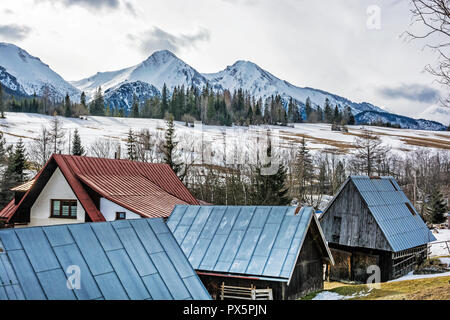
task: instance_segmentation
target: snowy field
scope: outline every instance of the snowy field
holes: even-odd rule
[[[312,151],[328,151],[340,154],[346,154],[353,149],[355,138],[361,133],[363,126],[349,126],[349,133],[331,131],[329,124],[297,124],[293,127],[266,126],[255,129],[251,128],[235,127],[231,128],[216,126],[197,125],[193,128],[189,128],[180,122],[176,122],[176,128],[177,136],[180,141],[179,147],[186,149],[192,148],[192,143],[202,141],[210,144],[213,151],[217,153],[216,157],[220,158],[225,145],[229,148],[234,145],[249,150],[261,137],[265,137],[267,128],[270,128],[275,144],[279,146],[281,150],[292,150],[304,137]],[[162,139],[164,134],[165,124],[164,120],[102,117],[89,116],[85,119],[75,119],[60,117],[66,133],[66,141],[71,136],[76,128],[79,130],[83,145],[89,149],[90,145],[99,140],[120,143],[124,148],[127,135],[130,128],[136,132],[147,128],[155,138]],[[419,147],[446,150],[450,150],[450,132],[441,132],[375,127],[366,127],[370,130],[379,134],[384,144],[390,146],[394,152],[412,151]],[[42,127],[49,127],[52,117],[38,114],[14,113],[7,112],[6,119],[0,119],[0,129],[9,144],[16,143],[21,137],[27,145],[39,136]],[[67,141],[65,149],[68,153],[69,145]]]

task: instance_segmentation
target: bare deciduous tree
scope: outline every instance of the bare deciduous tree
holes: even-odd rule
[[[89,154],[94,157],[110,159],[114,158],[116,154],[120,148],[120,143],[114,141],[110,139],[101,139],[99,138],[92,143],[89,149]]]
[[[376,172],[380,173],[380,164],[387,155],[389,148],[382,145],[382,140],[375,134],[371,131],[367,130],[364,130],[361,135],[362,136],[356,138],[355,142],[356,150],[350,162],[354,173],[363,173],[369,176],[371,176]]]
[[[427,46],[439,54],[439,63],[435,66],[430,64],[425,67],[427,71],[437,78],[437,81],[450,89],[450,0],[411,0],[412,6],[413,24],[423,24],[426,28],[424,33],[420,34],[408,31],[405,33],[412,39],[427,39],[428,43]],[[440,100],[444,106],[450,107],[450,94]]]
[[[52,144],[52,152],[56,154],[56,153],[60,153],[63,149],[65,141],[64,140],[64,136],[65,136],[61,121],[56,114],[52,117],[50,129],[49,132],[50,139]]]
[[[31,161],[35,162],[37,169],[42,168],[50,157],[52,152],[51,137],[50,133],[46,127],[42,126],[40,134],[38,138],[31,143],[30,151],[29,155]]]

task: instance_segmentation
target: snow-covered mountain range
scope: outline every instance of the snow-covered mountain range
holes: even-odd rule
[[[31,55],[24,50],[12,44],[0,42],[0,80],[3,86],[20,95],[27,95],[31,96],[35,93],[40,96],[48,95],[50,99],[61,101],[67,93],[74,99],[79,99],[80,91],[72,85],[66,81],[38,58]]]
[[[111,72],[100,72],[88,78],[72,82],[72,84],[80,90],[85,92],[88,97],[93,95],[100,85],[103,90],[115,88],[124,83],[130,83],[138,81],[144,82],[152,85],[161,91],[165,83],[167,87],[171,92],[175,86],[189,86],[193,85],[199,88],[205,87],[208,82],[206,78],[193,68],[182,61],[169,51],[164,50],[155,52],[147,59],[138,65],[120,70]]]
[[[264,99],[273,95],[280,95],[286,103],[291,98],[297,101],[301,109],[304,109],[305,101],[309,97],[313,106],[324,106],[326,98],[333,105],[343,108],[349,106],[355,116],[361,114],[357,120],[368,121],[368,119],[384,121],[388,118],[392,118],[404,128],[443,130],[444,126],[439,124],[421,121],[406,117],[395,115],[381,108],[366,102],[354,102],[348,99],[322,90],[306,87],[298,87],[278,78],[250,61],[239,61],[219,72],[210,74],[202,74],[184,62],[171,52],[167,50],[157,51],[144,61],[134,66],[116,71],[106,72],[101,72],[82,80],[70,82],[66,81],[38,58],[32,56],[22,49],[12,44],[0,43],[0,81],[7,91],[22,96],[35,94],[42,96],[45,91],[56,100],[61,100],[67,93],[75,100],[79,100],[79,96],[83,90],[90,100],[100,86],[105,94],[105,100],[112,106],[130,109],[134,93],[141,102],[151,97],[160,95],[165,83],[170,92],[177,86],[189,87],[194,86],[200,89],[207,85],[217,91],[229,90],[233,91],[241,88],[257,98]]]

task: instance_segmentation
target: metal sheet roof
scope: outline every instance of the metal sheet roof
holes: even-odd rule
[[[201,271],[205,271],[252,276],[275,279],[288,282],[291,277],[299,253],[308,229],[312,220],[315,220],[320,231],[320,226],[312,208],[303,208],[295,215],[296,207],[273,207],[206,206],[189,206],[177,205],[167,223],[173,234],[188,258],[194,269]],[[325,247],[329,251],[325,239],[321,237]]]
[[[136,162],[127,160],[105,159],[54,154],[34,180],[34,182],[18,205],[10,206],[1,211],[0,215],[9,221],[21,206],[25,207],[35,200],[55,169],[59,168],[92,221],[96,222],[105,221],[102,213],[98,210],[87,191],[88,187],[103,197],[145,218],[168,217],[176,204],[199,204],[173,171],[167,164],[159,164]]]
[[[0,230],[0,300],[17,299],[55,299],[59,300],[130,299],[136,300],[153,299],[161,300],[184,299],[206,300],[211,298],[168,228],[162,219],[138,219],[112,222],[67,225]],[[81,289],[72,290],[67,288],[67,277],[71,275],[70,266],[79,266]]]
[[[348,179],[353,182],[368,206],[371,212],[384,234],[394,252],[416,247],[436,240],[423,221],[410,201],[403,192],[394,178],[390,177],[369,178],[368,176],[352,176]],[[412,213],[407,205],[414,211]]]

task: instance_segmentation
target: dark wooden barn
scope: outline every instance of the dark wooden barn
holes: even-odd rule
[[[181,247],[212,297],[218,299],[230,298],[235,299],[241,298],[254,299],[272,298],[277,300],[296,299],[310,292],[323,290],[324,264],[334,262],[324,237],[319,223],[312,208],[278,207],[195,206],[177,205],[167,223]]]
[[[401,276],[413,270],[414,266],[425,258],[427,254],[427,243],[436,240],[393,177],[350,176],[324,211],[319,220],[335,261],[335,265],[328,268],[328,276],[333,280],[343,280],[361,282],[366,282],[368,278],[374,271],[368,268],[374,265],[379,267],[381,272],[381,281],[387,281]]]

